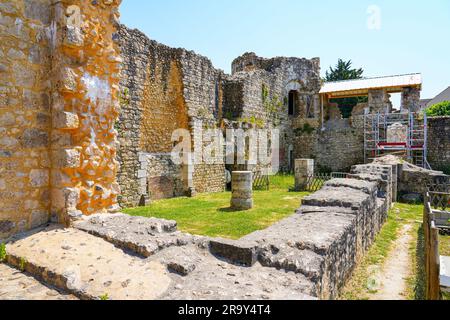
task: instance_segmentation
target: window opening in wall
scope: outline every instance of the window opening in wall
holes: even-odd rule
[[[291,90],[289,93],[288,103],[289,109],[288,111],[290,116],[294,116],[296,111],[298,100],[298,92],[294,90]]]

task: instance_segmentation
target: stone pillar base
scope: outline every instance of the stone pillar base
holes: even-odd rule
[[[235,210],[248,210],[253,208],[253,173],[249,171],[236,171],[232,173],[232,191],[231,208]]]
[[[295,162],[295,190],[298,191],[303,191],[307,188],[308,178],[314,175],[314,160],[312,159],[296,159]]]

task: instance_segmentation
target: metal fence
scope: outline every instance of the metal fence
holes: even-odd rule
[[[349,174],[345,173],[337,172],[334,172],[330,173],[316,173],[312,175],[308,176],[306,182],[301,191],[314,192],[315,192],[323,188],[324,184],[328,181],[337,178],[347,178]]]
[[[450,183],[441,183],[428,186],[428,201],[431,207],[435,210],[450,211]]]
[[[258,172],[254,172],[253,177],[253,190],[270,190],[270,180],[269,175],[264,173],[260,171],[256,171]]]

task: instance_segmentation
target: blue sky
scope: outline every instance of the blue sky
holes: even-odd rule
[[[290,56],[311,58],[321,57],[322,74],[340,58],[352,60],[355,67],[363,67],[367,77],[420,72],[424,75],[423,98],[431,98],[450,85],[450,1],[446,0],[409,1],[405,0],[346,0],[340,1],[330,0],[314,1],[292,0],[123,0],[121,7],[122,22],[129,27],[140,29],[152,39],[173,47],[183,47],[209,57],[216,67],[228,72],[233,59],[245,52],[252,51],[263,57]],[[381,29],[369,29],[368,20],[378,16],[376,12],[368,13],[370,6],[380,9],[380,19],[374,20]]]

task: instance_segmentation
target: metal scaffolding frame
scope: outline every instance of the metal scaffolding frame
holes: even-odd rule
[[[365,163],[369,163],[379,157],[390,154],[398,155],[405,158],[408,162],[427,169],[431,169],[427,159],[428,129],[427,113],[396,113],[394,114],[382,113],[376,114],[366,114],[364,122],[364,149]],[[400,124],[407,127],[407,134],[406,141],[388,141],[388,128],[395,124]]]

